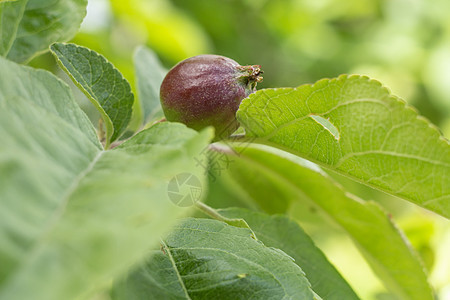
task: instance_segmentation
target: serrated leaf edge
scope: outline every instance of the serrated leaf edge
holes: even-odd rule
[[[121,80],[125,81],[129,85],[131,96],[135,99],[131,86],[123,75],[106,57],[95,51],[86,47],[80,46],[76,44],[72,43],[65,43],[57,42],[50,45],[50,50],[55,57],[59,65],[72,80],[77,87],[87,96],[90,101],[97,109],[100,113],[105,123],[106,130],[107,134],[105,149],[108,149],[111,142],[113,142],[111,139],[115,132],[114,125],[111,119],[97,100],[82,86],[80,82],[78,82],[62,62],[54,49],[54,46],[57,45],[72,46],[79,49],[83,49],[87,50],[91,54],[98,57],[107,64],[111,66],[114,73],[118,74]],[[129,114],[131,118],[132,110],[130,110]],[[77,72],[78,72],[76,68],[72,65]],[[121,136],[117,136],[118,139]]]
[[[413,113],[414,117],[414,121],[417,120],[427,132],[429,132],[430,136],[436,137],[438,143],[445,146],[450,146],[450,140],[444,137],[438,127],[430,122],[426,117],[420,115],[417,109],[409,104],[403,99],[392,94],[390,90],[379,81],[368,76],[355,74],[343,74],[335,78],[324,78],[319,80],[312,84],[304,84],[294,88],[269,88],[268,90],[278,91],[279,90],[290,90],[294,91],[304,86],[310,86],[312,90],[318,87],[316,86],[326,83],[332,83],[341,80],[347,80],[362,79],[369,83],[374,83],[387,94],[386,101],[390,101],[393,103],[400,103],[404,109]],[[344,172],[337,169],[338,164],[334,165],[329,165],[310,157],[306,157],[303,153],[298,153],[287,147],[279,144],[273,143],[269,140],[273,133],[272,132],[264,136],[260,136],[253,140],[254,142],[267,145],[272,146],[305,158],[324,167],[325,168],[330,169],[344,176],[362,183],[380,191],[399,197],[430,210],[430,208],[426,206],[448,195],[443,195],[437,198],[429,199],[420,203],[420,204],[414,200],[405,197],[401,195],[394,194],[389,190],[383,188],[353,177]],[[251,103],[252,99],[258,96],[257,93],[268,89],[263,89],[251,94],[240,103],[248,106],[247,102]],[[411,156],[410,158],[426,161],[430,163],[448,166],[450,165],[439,161],[430,160],[417,156]],[[238,110],[237,114],[237,118],[242,125],[239,115],[242,113],[246,114],[248,112]],[[282,127],[291,122],[289,122],[279,126]],[[274,130],[275,134],[279,130]],[[308,115],[303,117],[306,118],[310,116]]]

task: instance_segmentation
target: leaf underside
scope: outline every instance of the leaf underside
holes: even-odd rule
[[[142,107],[144,124],[162,118],[164,115],[162,111],[160,100],[160,86],[167,72],[158,59],[155,53],[148,48],[141,45],[136,51],[133,58],[134,62],[139,100]]]
[[[190,211],[174,205],[167,196],[167,182],[179,173],[188,172],[198,177],[203,184],[203,170],[195,165],[194,157],[207,145],[212,136],[211,130],[198,133],[180,124],[168,123],[160,124],[142,132],[119,147],[108,151],[103,150],[90,121],[77,105],[68,86],[48,72],[21,66],[0,57],[0,78],[9,78],[0,82],[0,134],[2,138],[0,151],[0,238],[0,299],[74,299],[122,273],[148,255],[148,249],[158,243],[159,238],[175,223],[176,218]]]
[[[278,149],[263,145],[230,143],[233,150],[224,152],[232,160],[227,169],[217,180],[221,180],[223,174],[229,173],[230,177],[238,179],[238,183],[251,197],[255,184],[263,181],[265,185],[259,185],[259,193],[251,199],[258,205],[262,202],[270,201],[283,207],[286,203],[299,202],[303,205],[305,210],[315,211],[323,215],[324,219],[340,226],[348,234],[365,257],[375,272],[389,289],[404,299],[433,299],[432,292],[422,265],[416,254],[410,247],[408,243],[381,207],[375,203],[370,201],[366,202],[347,192],[316,165],[296,156]],[[273,189],[283,191],[274,198],[271,193]],[[311,277],[311,283],[314,287],[315,278]],[[309,267],[305,267],[306,273]],[[268,195],[266,200],[264,194]]]

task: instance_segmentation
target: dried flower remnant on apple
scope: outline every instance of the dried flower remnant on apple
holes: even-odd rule
[[[236,118],[236,113],[242,100],[255,91],[257,83],[262,81],[262,73],[261,66],[257,65],[242,66],[232,59],[223,56],[213,55],[200,55],[192,57],[180,62],[171,69],[163,80],[160,91],[160,99],[165,116],[168,121],[183,123],[196,130],[200,130],[208,126],[213,126],[216,133],[216,140],[227,138],[240,126]]]

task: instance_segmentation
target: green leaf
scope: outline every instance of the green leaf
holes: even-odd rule
[[[117,285],[113,293],[115,299],[269,299],[314,299],[314,295],[302,271],[287,254],[278,249],[265,246],[251,237],[252,233],[249,229],[234,227],[216,220],[190,218],[185,220],[174,229],[162,242],[163,253],[156,254],[148,263],[137,270],[125,281]]]
[[[206,146],[213,134],[209,130],[198,133],[180,124],[162,123],[142,132],[119,147],[108,151],[103,151],[91,123],[75,102],[68,86],[48,72],[21,66],[0,57],[0,78],[9,78],[0,82],[0,134],[2,141],[0,150],[0,241],[0,299],[74,299],[125,271],[131,266],[146,257],[149,248],[158,243],[159,237],[175,223],[177,217],[185,214],[190,210],[177,207],[169,200],[167,190],[169,180],[179,173],[190,172],[199,178],[203,184],[203,169],[196,166],[193,158]]]
[[[200,202],[196,203],[196,205],[197,210],[198,209],[206,215],[216,220],[222,221],[223,222],[229,225],[236,227],[249,229],[252,233],[252,237],[256,240],[258,240],[258,239],[248,224],[244,219],[240,218],[229,218],[222,214],[216,209],[209,206],[204,203]]]
[[[142,107],[144,124],[162,118],[164,115],[162,111],[160,100],[160,86],[167,72],[167,70],[163,67],[155,53],[145,46],[142,46],[137,48],[134,55],[134,61],[136,76],[138,96]]]
[[[209,205],[216,208],[241,207],[251,209],[256,211],[265,210],[256,202],[252,198],[242,186],[240,186],[239,182],[230,172],[224,171],[219,174],[215,175],[213,171],[209,169],[208,184],[208,191],[204,202]],[[277,210],[280,211],[287,211],[287,207],[284,207],[284,210]],[[270,203],[274,201],[266,201]],[[264,211],[270,211],[269,209]]]
[[[7,58],[20,63],[26,63],[38,54],[48,51],[48,46],[52,43],[57,41],[62,42],[71,39],[77,31],[86,13],[87,0],[20,0],[12,2],[4,2],[0,3],[0,55],[7,57]]]
[[[264,211],[271,214],[280,213],[285,213],[289,208],[291,202],[296,200],[298,196],[287,189],[284,180],[280,180],[278,176],[267,172],[261,173],[260,169],[237,157],[247,146],[253,145],[245,141],[241,144],[235,143],[230,143],[225,147],[221,144],[215,143],[210,147],[216,151],[209,151],[209,185],[208,194],[205,202],[214,207],[223,208],[235,206],[249,208],[253,210],[257,210]]]
[[[271,200],[275,202],[288,195],[290,201],[294,200],[303,202],[306,208],[311,207],[323,214],[326,220],[330,220],[339,225],[349,235],[365,257],[375,272],[388,288],[404,299],[433,299],[433,295],[430,287],[427,282],[427,278],[419,258],[387,215],[375,202],[361,200],[345,191],[318,167],[310,162],[289,153],[263,145],[240,145],[232,144],[232,148],[241,155],[237,156],[232,152],[225,152],[233,156],[234,162],[230,164],[229,171],[233,176],[245,168],[250,168],[259,174],[255,177],[266,177],[273,181],[275,185],[284,185],[285,193]],[[251,181],[261,179],[252,177],[241,177],[239,182],[244,188]],[[264,193],[266,186],[259,186],[260,194]],[[268,186],[269,179],[265,182]],[[248,225],[252,226],[250,220]]]
[[[27,0],[19,0],[21,1],[9,2],[0,2],[0,56],[6,56],[11,48],[14,42],[19,26],[21,20],[26,6]]]
[[[70,76],[73,81],[87,96],[101,114],[106,128],[106,144],[105,148],[108,148],[109,144],[117,139],[126,129],[131,117],[134,97],[129,83],[115,67],[102,56],[92,50],[73,44],[56,43],[51,46],[51,50],[63,70]]]
[[[329,300],[354,299],[359,299],[352,289],[320,250],[311,239],[296,222],[285,216],[281,215],[274,215],[270,216],[262,213],[255,212],[245,209],[232,208],[228,209],[219,210],[220,214],[230,218],[243,218],[249,225],[255,233],[259,240],[269,247],[279,248],[294,259],[296,264],[300,266],[305,273],[313,289],[321,298]]]
[[[148,252],[152,255],[139,269],[136,269],[124,280],[114,284],[111,294],[111,299],[116,300],[122,299],[131,300],[135,300],[144,299],[148,300],[155,299],[191,299],[186,295],[182,285],[179,280],[178,275],[171,261],[166,254],[159,250],[153,250]]]
[[[249,136],[256,137],[258,142],[273,145],[313,161],[329,169],[336,171],[362,183],[413,202],[448,218],[450,217],[450,149],[449,144],[432,125],[401,100],[391,94],[378,82],[365,77],[344,75],[334,79],[323,79],[312,85],[303,85],[297,88],[267,89],[256,92],[242,102],[237,117]]]

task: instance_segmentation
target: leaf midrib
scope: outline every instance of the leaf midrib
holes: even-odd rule
[[[95,165],[106,151],[101,149],[97,154],[87,166],[84,170],[79,173],[73,180],[71,184],[68,186],[60,203],[55,209],[44,228],[44,229],[39,236],[35,241],[25,260],[21,263],[13,274],[7,281],[10,282],[14,279],[21,269],[36,257],[40,249],[44,247],[44,242],[46,238],[51,231],[64,214],[66,208],[68,203],[71,196],[76,190],[83,178],[93,169]]]
[[[339,103],[332,107],[328,110],[324,112],[319,112],[315,113],[311,111],[306,103],[308,99],[305,100],[305,104],[310,112],[305,115],[297,117],[290,109],[289,105],[284,104],[288,109],[291,113],[294,119],[288,121],[282,124],[278,127],[274,124],[275,129],[265,135],[260,137],[268,140],[274,136],[280,131],[285,128],[297,122],[308,118],[313,115],[318,116],[325,116],[335,110],[341,107],[352,104],[357,103],[365,103],[370,102],[378,104],[385,106],[388,106],[387,103],[375,98],[357,98],[353,99]],[[245,113],[248,119],[250,119],[248,112],[248,107],[243,112]],[[267,119],[274,123],[267,115]],[[270,101],[277,97],[271,97]],[[298,89],[293,89],[291,93],[297,90]],[[281,98],[281,95],[277,96]]]
[[[418,160],[427,163],[440,166],[444,166],[448,168],[450,168],[450,164],[441,161],[429,159],[425,157],[421,156],[408,154],[382,150],[366,150],[368,151],[355,152],[351,152],[346,154],[340,158],[336,164],[332,165],[334,168],[338,169],[343,162],[348,159],[355,156],[360,156],[372,154],[377,154],[389,156],[394,156],[394,157],[411,159]]]
[[[283,290],[285,296],[288,295],[283,284],[280,281],[271,271],[262,265],[258,263],[252,261],[245,257],[236,255],[235,253],[229,252],[223,249],[206,247],[182,247],[179,249],[186,250],[205,250],[221,252],[234,257],[238,260],[240,260],[244,261],[250,265],[252,265],[259,269],[261,269],[268,273],[277,283]],[[177,276],[179,276],[179,280],[182,281],[181,275],[179,274],[178,269],[176,269],[176,265],[173,265],[177,272]],[[197,230],[198,229],[194,229],[190,228],[187,230]],[[173,260],[172,256],[170,254],[171,260],[172,261]],[[206,231],[203,232],[207,232],[211,233],[212,232]],[[302,277],[306,279],[305,275]],[[298,265],[296,267],[300,268]],[[267,247],[267,249],[271,249],[269,248]],[[183,281],[183,285],[184,287],[184,283]],[[186,230],[186,228],[183,229]],[[172,262],[175,263],[175,261]],[[187,289],[186,292],[187,294]]]
[[[310,117],[313,115],[320,116],[325,116],[334,110],[340,107],[356,103],[361,103],[370,102],[378,104],[389,107],[388,103],[386,103],[378,99],[374,98],[358,98],[339,103],[325,112],[317,113],[310,112],[309,114],[302,116],[298,117],[291,113],[295,118],[280,125],[270,132],[263,136],[258,137],[264,140],[270,141],[271,138],[275,136],[283,129],[299,121],[301,121]],[[379,150],[375,149],[376,150],[372,150],[361,152],[350,152],[345,154],[340,158],[338,163],[331,167],[338,168],[343,161],[349,157],[359,155],[363,155],[370,152],[380,152],[380,154],[384,154],[392,156],[396,156],[414,159],[436,165],[441,165],[446,167],[450,167],[450,164],[443,161],[436,160],[430,159],[426,157],[413,154],[392,152],[388,151]],[[249,120],[250,119],[247,108],[244,112]],[[284,105],[291,111],[287,104]],[[295,87],[292,92],[297,90]],[[271,122],[271,118],[268,118]]]
[[[175,261],[173,257],[169,247],[167,245],[162,239],[161,242],[162,246],[163,244],[164,249],[167,253],[169,257],[169,259],[175,271],[178,281],[180,284],[186,297],[186,299],[191,300],[191,299],[188,292],[183,280],[182,279],[178,269]]]
[[[20,18],[18,18],[18,20],[15,27],[16,27],[12,36],[9,42],[5,52],[2,56],[7,57],[10,51],[11,50],[15,40],[16,40],[18,31],[20,26],[21,21],[22,21],[26,6],[27,6],[28,0],[24,0],[24,2],[20,14],[21,12]],[[1,20],[3,20],[3,14],[4,10],[2,10],[2,15],[0,19]],[[7,3],[6,4],[9,2],[16,2],[14,1],[7,1],[3,3]],[[0,29],[3,30],[3,28]]]
[[[115,130],[113,122],[108,114],[107,114],[102,105],[95,97],[97,97],[85,80],[84,77],[72,63],[59,49],[56,51],[52,49],[52,50],[56,55],[57,61],[60,66],[73,81],[76,86],[82,91],[94,106],[100,113],[105,124],[106,130],[106,136],[107,134],[105,148],[109,148],[110,140],[113,135]],[[64,58],[67,62],[72,68],[80,77],[83,80],[84,84],[78,81],[73,74],[69,70],[62,61],[60,57]],[[61,55],[56,54],[57,51]],[[50,47],[53,48],[53,46]]]

